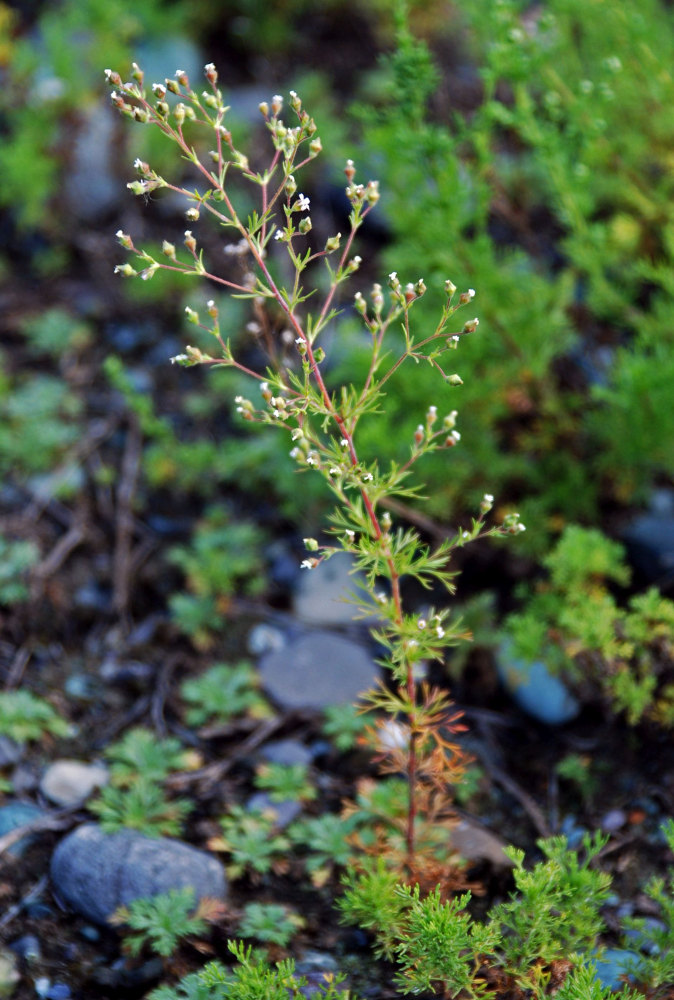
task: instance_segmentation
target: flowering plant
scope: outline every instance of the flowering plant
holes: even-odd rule
[[[216,300],[207,302],[205,318],[188,306],[187,319],[214,337],[215,355],[191,345],[171,361],[188,367],[197,364],[233,368],[257,383],[257,398],[236,397],[236,410],[245,421],[275,425],[289,436],[290,455],[300,469],[318,471],[337,500],[326,544],[306,537],[308,572],[336,552],[347,551],[367,581],[365,591],[353,596],[359,614],[379,620],[373,634],[386,651],[383,661],[391,682],[368,693],[364,700],[385,714],[370,734],[383,770],[407,776],[406,801],[400,815],[391,817],[382,846],[410,878],[435,881],[449,865],[447,839],[438,845],[438,822],[452,817],[447,788],[461,779],[466,759],[451,735],[459,728],[446,693],[422,681],[424,661],[441,658],[448,647],[466,637],[446,607],[430,608],[422,615],[405,609],[400,581],[411,576],[426,589],[439,584],[452,594],[454,573],[448,566],[452,551],[481,536],[515,534],[525,529],[515,513],[506,515],[499,526],[485,522],[494,498],[486,493],[470,526],[431,549],[414,529],[393,523],[400,500],[419,496],[419,487],[409,481],[412,469],[425,456],[442,448],[448,454],[460,442],[455,408],[440,414],[437,405],[420,404],[420,419],[405,460],[381,469],[376,457],[360,455],[357,433],[362,420],[385,406],[385,384],[404,362],[426,363],[436,370],[443,392],[463,383],[447,363],[463,336],[476,332],[477,318],[449,327],[457,310],[472,301],[472,289],[458,295],[454,283],[445,281],[444,298],[436,328],[419,335],[411,327],[410,311],[427,290],[423,279],[404,284],[395,272],[388,275],[388,294],[376,283],[367,295],[357,290],[353,302],[370,342],[370,365],[362,384],[332,385],[322,335],[337,317],[342,286],[359,271],[362,260],[353,251],[355,235],[380,198],[377,182],[357,183],[354,162],[345,163],[346,194],[351,208],[348,233],[331,235],[320,248],[312,245],[311,200],[298,189],[297,173],[322,152],[316,126],[296,93],[290,92],[291,126],[282,119],[283,101],[279,95],[259,105],[273,147],[267,165],[258,171],[240,151],[226,123],[227,112],[213,63],[205,66],[207,89],[198,94],[183,71],[145,91],[142,72],[135,63],[131,82],[124,83],[117,72],[106,71],[114,105],[129,119],[158,128],[196,170],[200,186],[195,189],[168,181],[140,159],[135,164],[139,177],[127,186],[141,197],[163,187],[185,197],[190,225],[209,215],[234,239],[224,247],[230,267],[222,269],[208,260],[191,228],[185,232],[184,251],[164,240],[161,260],[136,247],[130,234],[118,232],[119,243],[137,258],[114,268],[120,275],[150,280],[159,269],[203,277],[220,289],[250,300],[254,316],[253,331],[266,346],[270,365],[262,372],[245,365],[222,334]],[[308,271],[321,262],[328,276],[319,307],[309,310]],[[232,175],[257,189],[258,207],[243,218]],[[280,311],[284,327],[280,345],[273,338],[274,320]],[[208,155],[197,152],[198,129],[210,139]],[[283,281],[278,275],[290,264],[291,281]]]

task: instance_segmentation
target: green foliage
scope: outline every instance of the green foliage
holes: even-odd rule
[[[212,846],[229,854],[231,859],[226,871],[233,880],[239,878],[246,872],[256,875],[263,875],[272,871],[277,864],[285,859],[290,848],[290,842],[287,836],[276,831],[274,817],[255,810],[247,810],[240,806],[235,805],[230,808],[229,813],[220,820],[223,836],[213,842]]]
[[[148,34],[184,29],[186,13],[179,4],[168,4],[158,0],[146,0],[132,9],[122,0],[65,0],[57,6],[43,7],[36,25],[22,33],[19,17],[14,19],[12,40],[7,49],[0,106],[4,128],[3,142],[0,146],[0,170],[3,180],[0,196],[0,206],[11,209],[22,227],[49,228],[59,211],[59,203],[55,196],[65,177],[68,165],[62,131],[67,126],[71,131],[98,97],[100,67],[129,59],[132,47]]]
[[[524,852],[511,847],[507,852],[515,866],[513,872],[516,890],[507,902],[497,905],[488,917],[502,928],[502,964],[522,985],[532,987],[540,965],[547,966],[556,960],[569,958],[595,945],[604,925],[600,910],[609,895],[610,876],[589,866],[608,839],[599,834],[585,836],[583,840],[584,860],[580,860],[577,852],[569,848],[564,837],[553,837],[537,842],[547,860],[538,863],[530,870],[524,869]]]
[[[446,996],[453,997],[464,991],[466,996],[473,998],[493,996],[478,979],[482,964],[493,958],[500,937],[498,929],[494,924],[482,924],[474,921],[466,911],[471,893],[464,894],[447,901],[442,899],[439,886],[422,899],[417,885],[413,889],[409,886],[399,886],[397,892],[406,902],[406,922],[404,935],[396,947],[396,959],[400,969],[395,979],[400,992],[415,994],[428,990],[438,981],[442,984]]]
[[[304,764],[284,764],[271,762],[259,765],[254,782],[258,788],[267,792],[271,801],[276,803],[289,800],[296,801],[310,801],[316,798],[317,794],[315,785],[311,782],[308,765]]]
[[[67,736],[70,730],[66,722],[47,701],[26,690],[21,690],[0,692],[0,733],[18,742],[39,740],[47,733],[57,736]]]
[[[191,765],[191,758],[176,738],[158,739],[151,730],[137,727],[125,733],[123,738],[106,748],[105,755],[110,762],[110,783],[101,789],[98,797],[89,803],[89,809],[98,816],[102,827],[107,833],[128,827],[142,832],[149,836],[180,836],[184,820],[193,807],[193,803],[185,799],[169,799],[161,784],[171,772],[187,768]]]
[[[188,976],[176,987],[162,987],[150,994],[149,1000],[262,1000],[300,1000],[306,993],[307,981],[305,977],[295,975],[295,961],[288,959],[272,964],[241,942],[229,941],[227,946],[237,962],[231,970],[217,962],[211,962],[195,976]],[[319,985],[314,995],[320,1000],[358,1000],[351,991],[338,989],[344,977],[325,973],[325,983]]]
[[[287,833],[293,844],[305,847],[309,852],[306,862],[307,871],[312,874],[314,882],[318,884],[324,882],[335,866],[346,867],[354,857],[354,848],[350,845],[349,836],[353,833],[359,818],[355,816],[346,818],[335,813],[326,813],[320,816],[309,818],[295,822],[288,829]]]
[[[171,772],[187,768],[190,762],[190,758],[178,739],[173,737],[160,739],[149,729],[137,727],[130,730],[119,740],[106,748],[105,755],[111,762],[111,780],[114,785],[121,787],[129,787],[140,777],[149,784],[162,782]]]
[[[327,706],[324,710],[323,732],[333,743],[336,748],[341,751],[349,751],[357,745],[359,738],[364,736],[366,730],[371,721],[367,713],[363,712],[358,706],[347,703]]]
[[[92,333],[88,325],[63,308],[55,307],[27,319],[22,325],[22,330],[32,354],[49,356],[58,361],[71,352],[81,350],[91,344]]]
[[[284,906],[276,904],[266,904],[253,902],[247,904],[244,908],[243,916],[239,926],[239,932],[242,937],[255,939],[265,944],[274,944],[285,949],[304,922],[301,917]]]
[[[112,923],[125,926],[136,933],[125,932],[125,946],[132,955],[136,956],[146,947],[159,956],[169,957],[176,951],[182,939],[192,936],[203,935],[207,928],[207,921],[195,913],[195,893],[191,885],[149,898],[140,898],[133,901],[127,906],[119,907],[113,914]]]
[[[609,581],[625,586],[630,578],[623,547],[595,530],[569,525],[544,562],[550,577],[537,585],[529,595],[523,610],[507,617],[505,627],[515,654],[529,661],[543,658],[550,667],[562,671],[579,684],[591,681],[612,704],[616,712],[624,711],[632,726],[647,716],[666,726],[674,723],[674,603],[661,596],[655,588],[631,597],[626,608],[621,608],[608,587]]]
[[[184,571],[190,593],[173,595],[169,602],[176,623],[200,645],[209,645],[211,631],[217,627],[219,609],[225,606],[227,599],[237,594],[258,595],[264,590],[266,579],[261,551],[265,535],[255,522],[232,518],[223,507],[211,507],[197,524],[189,546],[176,546],[169,550],[168,559]]]
[[[668,880],[658,877],[651,878],[644,889],[646,895],[657,907],[658,919],[627,917],[622,922],[624,929],[630,931],[632,936],[625,939],[625,946],[639,954],[639,960],[629,963],[627,971],[640,984],[648,984],[650,997],[654,1000],[665,1000],[674,978],[674,868],[670,868]],[[674,820],[670,819],[664,826],[663,830],[669,849],[674,852]]]
[[[39,562],[39,551],[36,545],[28,540],[13,540],[0,533],[0,605],[10,606],[25,599],[29,593],[27,578],[30,569]]]
[[[88,803],[88,808],[98,817],[103,830],[110,833],[127,828],[135,829],[151,837],[180,837],[186,816],[192,809],[194,804],[187,799],[169,800],[161,786],[140,775],[128,789],[107,785],[101,789],[99,797]]]
[[[41,374],[34,374],[12,377],[4,371],[4,359],[0,356],[0,476],[19,480],[31,475],[51,471],[76,441],[80,432],[77,420],[81,412],[81,403],[64,381],[56,376]]]
[[[237,716],[249,713],[255,717],[264,716],[268,711],[267,703],[259,691],[259,675],[250,662],[245,660],[232,664],[215,664],[199,677],[186,679],[181,685],[181,695],[189,706],[184,717],[189,726],[201,726],[207,723],[224,723]]]
[[[559,1000],[615,1000],[616,995],[622,1000],[637,1000],[644,995],[634,990],[626,988],[622,990],[617,994],[611,987],[603,986],[597,976],[594,964],[582,962],[574,967],[554,995]]]

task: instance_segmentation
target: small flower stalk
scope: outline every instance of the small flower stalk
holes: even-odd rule
[[[298,469],[321,475],[335,500],[329,545],[307,536],[304,568],[307,572],[338,551],[348,551],[367,583],[357,597],[360,615],[378,620],[374,635],[385,651],[387,682],[365,696],[366,704],[382,713],[370,739],[382,771],[406,777],[407,795],[399,813],[381,825],[379,846],[407,877],[427,885],[455,880],[456,862],[449,851],[446,826],[452,819],[451,786],[460,781],[467,761],[454,736],[462,727],[445,691],[425,683],[425,663],[443,658],[448,648],[467,637],[444,608],[429,607],[422,616],[403,606],[402,577],[414,578],[426,588],[439,584],[452,594],[455,574],[448,566],[454,550],[479,537],[516,534],[524,529],[516,514],[507,514],[501,524],[486,523],[495,498],[485,493],[470,527],[432,548],[413,529],[396,521],[397,500],[416,495],[410,478],[418,461],[436,451],[448,452],[460,443],[453,393],[463,382],[448,361],[464,335],[477,333],[478,318],[454,323],[454,314],[474,299],[472,288],[459,294],[452,280],[446,280],[436,328],[416,333],[410,319],[417,300],[428,293],[422,276],[389,274],[386,281],[355,293],[355,307],[370,337],[370,365],[361,384],[329,385],[322,335],[333,322],[339,302],[352,301],[341,289],[359,270],[362,260],[354,251],[356,234],[381,197],[377,181],[359,182],[357,164],[348,159],[344,171],[350,205],[349,232],[329,237],[321,250],[311,245],[312,200],[298,182],[302,168],[321,152],[316,126],[293,91],[286,105],[279,94],[259,105],[271,146],[268,162],[258,169],[237,146],[226,124],[227,111],[213,63],[204,69],[207,90],[199,93],[181,70],[146,93],[138,67],[127,84],[118,73],[106,70],[113,105],[127,118],[159,130],[193,167],[198,185],[187,188],[155,174],[150,165],[136,161],[139,179],[128,186],[137,196],[162,186],[186,198],[188,225],[182,247],[164,241],[160,259],[149,258],[126,233],[117,233],[118,244],[137,259],[115,268],[122,276],[148,278],[159,269],[200,276],[220,291],[253,300],[255,335],[265,344],[266,303],[273,303],[285,325],[281,348],[269,342],[269,367],[255,372],[238,360],[220,330],[215,300],[208,301],[205,317],[188,307],[186,320],[213,335],[214,356],[190,346],[170,361],[187,367],[197,364],[233,368],[259,384],[250,399],[238,397],[234,404],[242,420],[277,426]],[[410,362],[429,364],[438,372],[438,399],[419,402],[418,425],[401,462],[381,469],[376,457],[360,453],[360,419],[385,404],[386,383],[401,366]],[[210,262],[202,251],[197,228],[208,217],[223,229],[225,255]],[[240,174],[257,193],[257,211],[239,210],[233,176]],[[203,131],[212,150],[204,163],[183,131],[186,122]],[[309,298],[306,269],[321,263],[327,271],[323,292]],[[235,258],[244,276],[235,278],[226,264]],[[285,287],[277,274],[289,273],[293,276]],[[179,99],[169,106],[167,92]],[[285,255],[285,268],[274,266]]]

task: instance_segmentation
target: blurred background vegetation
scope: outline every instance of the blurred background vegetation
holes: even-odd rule
[[[486,629],[485,591],[497,593],[502,610],[512,610],[514,584],[535,574],[566,529],[577,524],[624,542],[636,573],[633,587],[674,585],[674,217],[672,139],[674,132],[674,29],[668,5],[660,0],[593,0],[421,2],[322,0],[142,0],[132,5],[119,0],[34,1],[0,8],[0,549],[9,572],[0,579],[0,613],[11,627],[20,608],[32,607],[33,621],[57,620],[65,636],[98,614],[133,618],[169,607],[177,625],[200,646],[213,643],[233,595],[283,602],[300,559],[302,536],[319,528],[329,500],[310,476],[298,483],[281,441],[271,433],[246,434],[231,418],[231,400],[239,387],[230,373],[183,372],[166,363],[184,347],[183,310],[213,294],[186,281],[122,282],[112,271],[119,258],[113,234],[121,228],[147,247],[183,233],[182,207],[166,196],[145,204],[125,190],[137,155],[174,177],[182,168],[156,137],[113,116],[102,74],[108,66],[127,76],[135,59],[153,82],[182,68],[197,80],[205,62],[214,61],[232,108],[232,128],[263,152],[259,101],[295,88],[317,121],[325,152],[305,181],[317,244],[345,225],[342,165],[351,156],[362,180],[377,176],[384,196],[361,241],[363,291],[394,269],[404,282],[424,277],[430,292],[415,311],[417,323],[432,322],[445,278],[475,289],[479,331],[462,341],[456,362],[465,384],[448,397],[431,370],[409,370],[390,383],[386,416],[366,427],[364,446],[383,459],[405,457],[421,411],[430,403],[460,410],[461,447],[426,460],[425,530],[431,538],[456,529],[488,490],[497,497],[496,516],[517,508],[528,528],[517,553],[479,554],[466,572]],[[332,379],[355,378],[366,362],[368,341],[346,300],[332,340]],[[258,364],[262,355],[245,328],[250,317],[241,303],[221,301],[233,341]],[[218,232],[200,233],[209,253],[219,253]],[[69,571],[61,584],[54,569]]]

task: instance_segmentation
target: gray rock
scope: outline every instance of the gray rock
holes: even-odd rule
[[[374,685],[378,677],[378,669],[366,650],[356,643],[326,631],[317,631],[288,644],[284,649],[267,653],[260,661],[261,683],[267,694],[283,709],[321,709],[329,705],[355,701],[361,693]]]
[[[616,808],[607,812],[602,818],[599,825],[604,832],[610,833],[615,832],[622,828],[627,823],[628,817],[624,810]]]
[[[23,754],[23,747],[10,738],[4,735],[0,735],[0,767],[5,767],[11,764],[16,764],[21,758]]]
[[[272,626],[262,623],[253,627],[248,636],[247,641],[247,650],[256,657],[272,650],[277,650],[283,648],[287,641],[286,637],[281,630]]]
[[[273,802],[268,794],[264,792],[257,792],[247,800],[247,808],[252,812],[260,812],[273,815],[275,824],[278,829],[283,829],[299,816],[302,811],[302,806],[299,802],[292,800],[285,800],[278,802]]]
[[[260,753],[261,758],[272,763],[287,765],[310,764],[313,758],[312,752],[303,744],[297,740],[288,738],[269,742],[261,748]]]
[[[150,838],[129,829],[107,834],[95,823],[83,825],[63,839],[52,856],[51,877],[55,893],[60,900],[91,921],[103,925],[119,906],[128,904],[138,898],[162,894],[174,889],[192,885],[197,900],[208,897],[222,899],[226,898],[227,884],[223,869],[215,857],[179,841],[162,838]]]
[[[317,625],[337,625],[348,624],[353,620],[355,609],[353,603],[348,603],[354,593],[362,589],[363,580],[362,575],[353,573],[353,559],[348,553],[340,552],[322,562],[314,569],[302,571],[293,603],[296,616],[305,622]]]
[[[43,795],[52,802],[63,807],[75,806],[85,801],[96,789],[105,785],[109,779],[108,769],[103,764],[91,764],[69,759],[61,759],[56,761],[47,768],[40,782],[40,789]]]
[[[623,535],[631,562],[647,582],[661,586],[667,586],[674,581],[674,515],[657,512],[652,514],[641,514],[634,519]]]
[[[601,951],[594,951],[591,956],[596,968],[596,977],[602,986],[617,990],[621,989],[625,985],[620,977],[625,974],[630,963],[638,960],[638,956],[633,952],[616,948],[608,948]]]
[[[463,818],[450,832],[450,841],[452,848],[458,852],[465,860],[476,862],[487,862],[497,869],[505,869],[513,867],[513,863],[504,852],[507,843],[495,834],[477,822],[469,818]]]
[[[552,675],[543,661],[536,661],[530,664],[516,658],[513,654],[508,643],[504,643],[497,656],[497,671],[502,682],[520,708],[535,719],[548,725],[561,725],[577,717],[581,707],[579,702],[567,688],[560,677]]]
[[[15,801],[0,807],[0,837],[39,818],[48,815],[45,811],[31,803]],[[33,836],[29,835],[23,838],[8,848],[7,853],[11,856],[20,857],[33,840]]]

